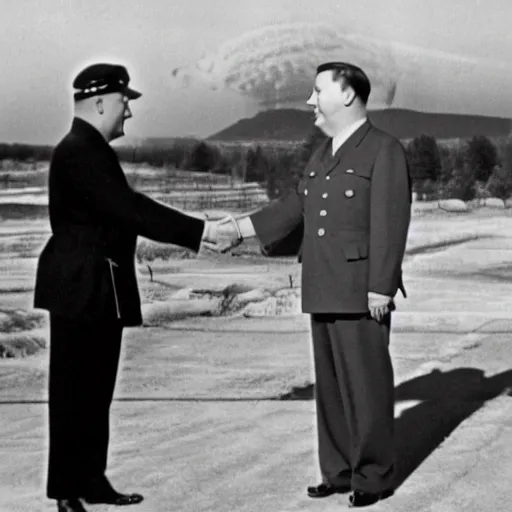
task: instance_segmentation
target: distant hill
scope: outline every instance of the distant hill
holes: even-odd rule
[[[491,137],[507,135],[512,132],[512,123],[511,119],[470,115],[427,113],[403,109],[386,109],[377,111],[371,111],[368,116],[376,126],[383,129],[401,139],[408,139],[423,134],[428,134],[439,139],[466,138],[476,135],[485,135]],[[243,119],[209,137],[209,141],[287,140],[304,140],[312,130],[313,124],[313,113],[295,109],[281,109],[264,111],[249,119]]]

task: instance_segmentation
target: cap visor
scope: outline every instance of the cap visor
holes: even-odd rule
[[[127,87],[124,92],[124,95],[130,99],[131,100],[137,99],[138,98],[142,96],[142,93],[128,87]]]

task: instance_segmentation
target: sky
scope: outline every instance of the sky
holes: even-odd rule
[[[230,90],[214,90],[200,82],[177,87],[171,70],[193,66],[205,53],[214,53],[226,42],[270,25],[313,23],[327,23],[342,34],[350,33],[408,46],[407,56],[394,55],[398,69],[412,54],[416,72],[410,67],[403,73],[393,105],[430,111],[448,111],[512,117],[512,101],[508,78],[512,78],[512,2],[507,0],[257,0],[11,0],[0,0],[0,71],[0,142],[55,144],[68,130],[72,118],[71,83],[75,75],[88,64],[101,61],[126,64],[132,79],[131,85],[144,93],[132,106],[134,117],[126,125],[127,135],[137,137],[207,136],[242,118],[254,115],[261,108],[254,99]],[[450,62],[442,64],[445,53],[470,59],[471,65],[458,74]]]

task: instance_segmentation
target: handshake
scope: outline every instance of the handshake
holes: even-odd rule
[[[206,220],[204,229],[201,241],[203,246],[210,250],[220,253],[224,253],[241,244],[244,238],[239,222],[233,216],[229,215],[219,220],[213,221]],[[245,233],[250,236],[254,233]],[[247,219],[251,226],[250,220]]]

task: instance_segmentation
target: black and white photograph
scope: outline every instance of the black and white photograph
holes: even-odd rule
[[[0,0],[0,347],[0,512],[332,512],[359,508],[379,512],[510,512],[512,497],[512,3],[504,0],[111,0]]]

